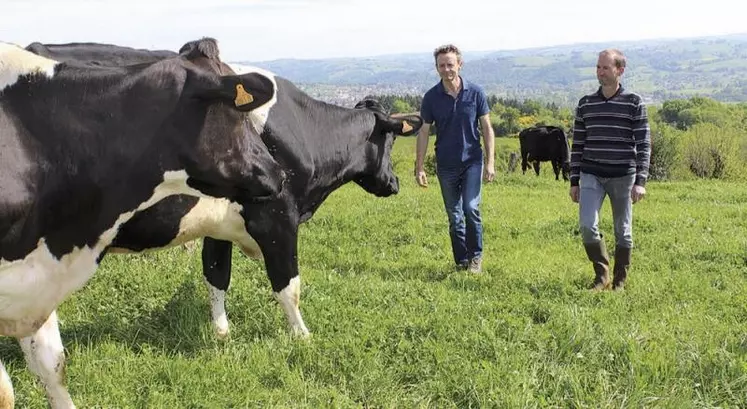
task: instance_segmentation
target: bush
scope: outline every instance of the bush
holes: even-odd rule
[[[677,131],[670,126],[665,124],[658,126],[652,123],[651,136],[651,160],[649,174],[650,179],[655,180],[666,180],[672,178],[678,160],[677,149],[678,140],[677,135]]]
[[[743,142],[741,133],[736,129],[729,127],[719,127],[712,124],[697,124],[683,134],[682,151],[683,164],[694,175],[701,178],[730,179],[739,179],[744,178],[744,171],[747,166],[747,159],[742,147]]]

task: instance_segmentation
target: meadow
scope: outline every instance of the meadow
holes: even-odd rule
[[[429,188],[417,188],[412,177],[414,138],[400,138],[393,156],[402,186],[399,196],[377,199],[351,183],[332,194],[319,211],[300,231],[299,258],[302,281],[301,309],[312,336],[309,340],[292,339],[261,264],[235,252],[233,279],[227,306],[232,333],[228,340],[216,340],[210,325],[207,294],[202,282],[200,250],[181,247],[147,254],[107,256],[92,281],[59,308],[62,335],[68,356],[67,376],[70,393],[81,408],[747,408],[747,184],[710,180],[648,183],[648,197],[634,207],[635,250],[626,291],[593,293],[586,289],[593,276],[577,231],[577,207],[568,199],[568,183],[555,180],[547,163],[540,177],[505,172],[505,153],[518,149],[516,139],[497,138],[500,161],[497,181],[484,186],[482,211],[485,235],[484,273],[479,275],[454,271],[447,234],[447,225],[436,178],[431,174]],[[0,352],[14,383],[18,408],[46,408],[43,389],[27,369],[16,340],[2,338]],[[601,222],[609,247],[613,246],[609,203],[605,203]]]

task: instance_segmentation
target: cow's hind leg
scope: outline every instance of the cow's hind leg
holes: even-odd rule
[[[53,311],[43,325],[32,335],[20,339],[20,344],[25,356],[27,364],[30,370],[35,373],[45,388],[51,409],[66,409],[75,408],[64,382],[65,374],[65,355],[59,331],[56,311]]]
[[[14,409],[14,393],[11,381],[9,376],[5,369],[5,368],[1,360],[0,363],[0,409]]]
[[[232,243],[228,241],[218,240],[206,237],[203,241],[202,257],[203,267],[203,274],[209,296],[211,312],[211,320],[215,333],[218,338],[226,338],[229,334],[230,330],[225,307],[225,295],[230,283],[232,260]]]
[[[538,161],[534,161],[533,164],[533,166],[536,176],[539,176],[540,174],[540,162]]]

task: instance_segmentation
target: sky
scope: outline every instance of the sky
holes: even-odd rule
[[[0,6],[0,40],[25,46],[34,41],[47,43],[88,42],[108,43],[138,48],[178,50],[184,43],[206,36],[217,38],[223,61],[263,61],[286,58],[313,59],[374,56],[405,53],[430,53],[439,45],[453,43],[464,51],[487,51],[528,48],[591,42],[614,46],[614,42],[647,39],[696,37],[740,33],[747,33],[747,28],[734,0],[627,0],[623,1],[591,0],[299,0],[3,0]]]

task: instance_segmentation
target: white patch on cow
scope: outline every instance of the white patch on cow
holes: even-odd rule
[[[257,67],[233,63],[228,63],[230,68],[239,75],[250,73],[257,73],[265,76],[273,83],[274,91],[273,97],[264,105],[252,111],[247,114],[250,118],[255,131],[260,135],[263,131],[269,116],[270,109],[274,106],[277,101],[277,83],[275,79],[275,74],[269,71]]]
[[[207,280],[204,280],[208,291],[210,301],[212,325],[218,338],[222,339],[227,337],[230,331],[227,316],[225,309],[225,291],[219,289],[210,284]]]
[[[0,409],[12,409],[14,406],[14,393],[11,381],[9,376],[5,369],[5,368],[1,360],[0,363]]]
[[[276,298],[281,305],[291,327],[291,331],[293,335],[303,338],[307,338],[310,334],[302,318],[299,307],[300,299],[300,277],[296,276],[290,280],[289,284],[284,289],[279,292],[274,294]]]
[[[186,184],[187,176],[186,171],[170,171],[165,173],[163,182],[158,185],[149,199],[141,204],[134,210],[121,214],[112,226],[101,234],[94,246],[75,247],[72,251],[58,259],[50,251],[44,238],[40,239],[36,248],[21,260],[8,261],[0,259],[0,335],[23,337],[31,335],[48,319],[53,310],[73,292],[81,288],[93,275],[98,265],[97,259],[104,249],[113,241],[119,227],[133,217],[136,212],[148,208],[169,195],[178,194],[187,194],[198,196],[203,195]]]
[[[54,68],[59,62],[34,54],[28,51],[15,44],[0,42],[0,91],[11,85],[15,84],[20,76],[38,72],[46,74],[50,79],[54,74]]]
[[[220,240],[230,241],[238,245],[245,254],[252,258],[259,259],[262,255],[258,245],[246,230],[244,220],[240,213],[244,206],[224,198],[201,197],[192,209],[180,219],[179,230],[176,237],[168,244],[164,248],[180,245],[202,237],[209,237]],[[116,248],[110,248],[109,253],[132,253],[130,249]]]
[[[261,252],[257,244],[246,230],[244,220],[241,214],[244,206],[224,198],[207,198],[201,198],[196,205],[181,219],[177,238],[169,245],[174,245],[206,236],[235,243],[249,256],[255,258],[261,257]]]
[[[43,325],[31,336],[20,339],[20,344],[25,356],[28,367],[38,378],[42,383],[47,393],[49,405],[53,408],[71,408],[75,407],[64,383],[65,367],[65,354],[59,331],[56,311],[53,311]]]

